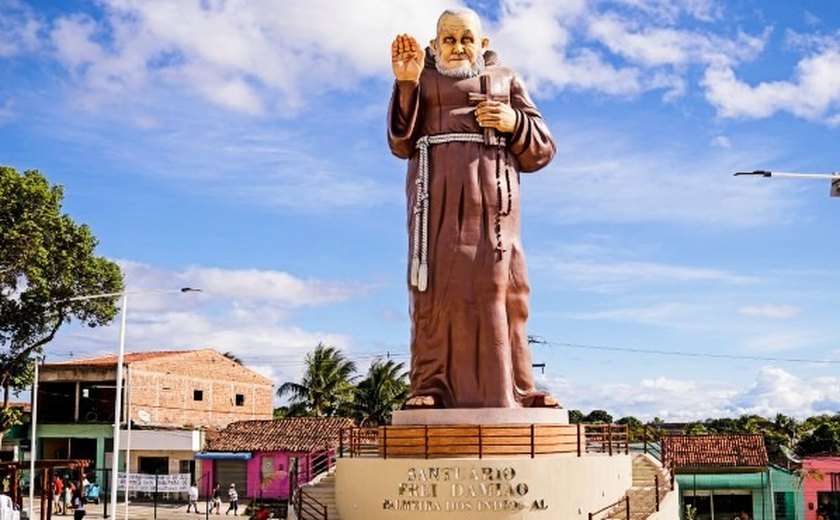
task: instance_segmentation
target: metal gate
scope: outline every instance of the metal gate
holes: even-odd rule
[[[241,503],[247,494],[247,461],[243,460],[215,460],[215,472],[214,479],[219,483],[223,501],[227,502],[227,493],[231,483],[234,483]]]

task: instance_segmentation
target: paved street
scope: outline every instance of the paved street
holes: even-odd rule
[[[129,519],[149,520],[153,519],[164,520],[186,520],[191,518],[202,519],[207,517],[203,507],[200,507],[200,514],[186,513],[186,504],[166,503],[158,503],[156,509],[153,503],[147,502],[138,502],[129,504]],[[87,504],[85,520],[103,519],[103,504]],[[125,520],[125,505],[121,502],[117,510],[117,516],[111,515],[111,520]],[[66,515],[53,515],[53,520],[72,520],[74,516],[70,513]],[[35,519],[40,519],[40,501],[36,498],[35,505]],[[223,504],[221,515],[209,515],[220,520],[225,515],[226,504]],[[24,511],[28,513],[28,497],[24,499]],[[239,508],[240,517],[245,517],[244,507]],[[226,517],[231,518],[232,514]],[[111,513],[109,506],[109,514]]]

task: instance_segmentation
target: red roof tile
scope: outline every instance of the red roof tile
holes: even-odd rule
[[[748,467],[760,467],[768,465],[768,458],[762,435],[706,435],[684,436],[662,436],[662,449],[665,467],[684,468],[705,468],[720,467],[725,468]]]
[[[205,451],[232,452],[270,452],[275,451],[308,452],[318,451],[328,447],[338,447],[340,430],[355,425],[351,419],[341,418],[289,418],[277,420],[256,420],[235,422],[206,441]]]
[[[76,359],[47,363],[47,365],[70,365],[101,366],[116,365],[118,356],[116,355],[103,356],[88,358]],[[149,360],[158,358],[187,353],[193,351],[187,350],[179,351],[158,351],[140,352],[124,353],[124,362],[127,364]]]

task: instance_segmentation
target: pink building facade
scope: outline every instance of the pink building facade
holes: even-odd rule
[[[803,487],[805,506],[805,520],[840,520],[840,455],[833,456],[809,457],[804,459],[802,464],[804,473]]]

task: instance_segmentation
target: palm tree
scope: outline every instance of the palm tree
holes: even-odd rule
[[[404,363],[396,363],[392,360],[375,360],[371,365],[366,376],[356,387],[354,407],[355,417],[361,426],[381,425],[390,424],[392,412],[401,408],[411,392],[407,380],[407,373],[404,368]]]
[[[342,352],[334,347],[329,347],[319,343],[314,350],[306,355],[304,375],[300,383],[287,382],[280,386],[276,393],[278,397],[290,396],[289,415],[302,415],[318,417],[346,416],[350,415],[354,392],[353,381],[356,368],[354,363],[346,358]]]
[[[223,352],[223,356],[236,363],[240,365],[244,365],[244,361],[231,351],[228,351],[224,353]]]

